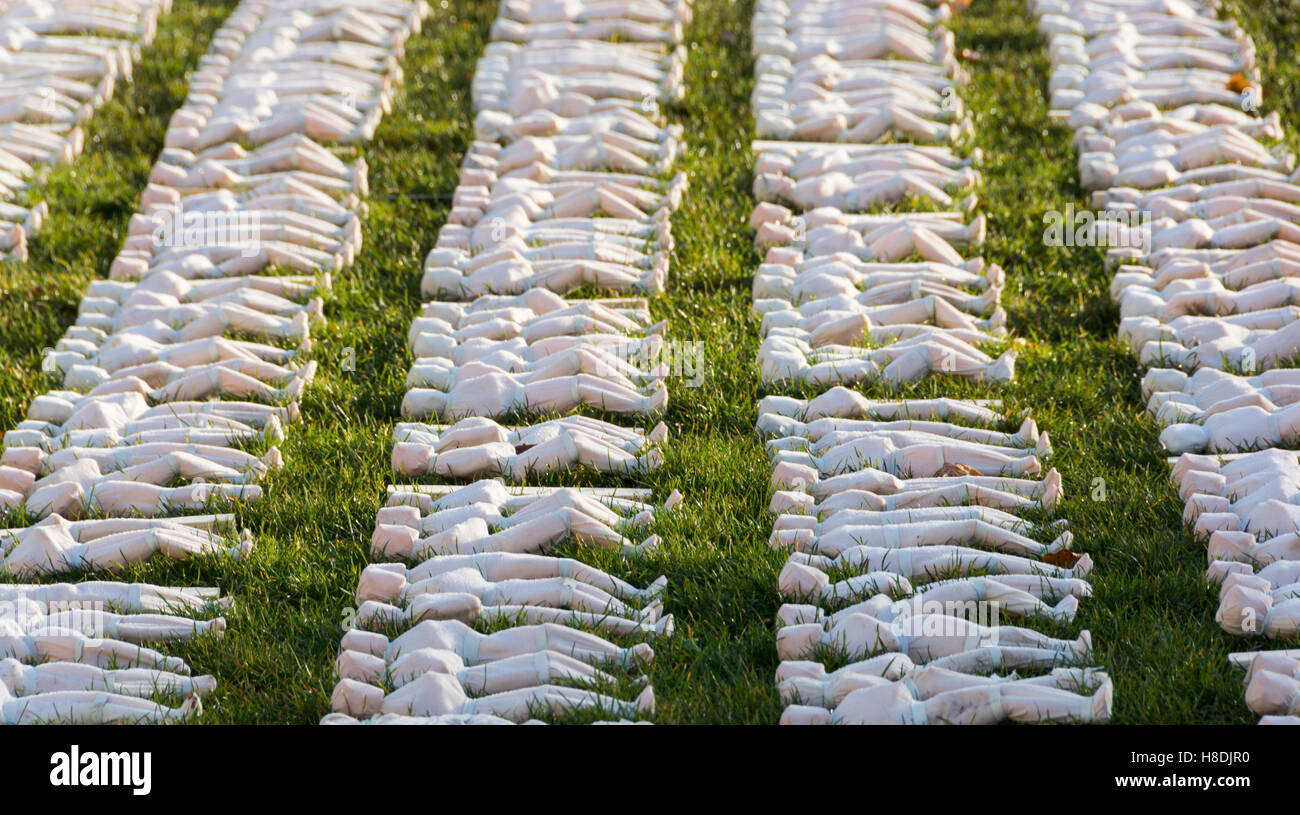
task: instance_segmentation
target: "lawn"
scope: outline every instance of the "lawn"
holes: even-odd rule
[[[982,205],[990,220],[984,257],[1008,270],[1005,304],[1022,351],[1014,383],[998,389],[935,379],[907,390],[918,395],[1000,396],[1012,416],[1027,408],[1052,438],[1068,495],[1057,514],[1070,520],[1078,548],[1095,558],[1094,593],[1066,634],[1091,628],[1099,662],[1115,678],[1117,723],[1249,723],[1238,680],[1225,665],[1226,653],[1249,646],[1214,625],[1215,595],[1203,584],[1204,548],[1186,535],[1152,422],[1143,415],[1136,362],[1114,338],[1117,322],[1100,250],[1045,246],[1043,213],[1084,204],[1067,129],[1049,123],[1043,97],[1049,70],[1044,44],[1021,0],[979,0],[953,23],[959,47],[977,52],[963,97],[977,116],[977,145],[984,151]],[[374,141],[361,149],[372,173],[365,247],[354,266],[339,274],[314,354],[322,367],[282,448],[287,466],[267,480],[267,497],[237,513],[259,544],[244,562],[152,562],[131,569],[126,579],[220,587],[236,601],[225,637],[167,649],[220,681],[206,705],[204,723],[314,723],[327,711],[338,642],[390,472],[388,438],[404,391],[406,330],[418,310],[421,263],[448,208],[462,154],[472,132],[468,87],[496,5],[484,0],[442,0],[405,55],[405,86]],[[662,549],[633,567],[586,551],[583,556],[639,583],[667,574],[666,608],[677,617],[677,636],[657,644],[652,673],[660,723],[772,723],[781,713],[773,682],[777,572],[785,556],[767,547],[767,464],[755,434],[757,322],[750,315],[749,279],[758,261],[746,225],[751,199],[749,2],[698,1],[688,30],[687,96],[668,115],[685,126],[688,149],[678,168],[690,174],[691,188],[672,225],[677,242],[666,295],[651,306],[656,317],[670,320],[672,339],[702,344],[705,375],[695,388],[673,381],[666,466],[648,477],[589,481],[682,490],[688,500],[658,525]],[[103,274],[119,245],[190,69],[233,2],[176,2],[135,76],[90,124],[87,152],[74,164],[54,169],[37,192],[52,207],[48,228],[33,241],[31,262],[0,269],[0,427],[13,427],[34,395],[55,384],[40,374],[40,355],[73,319],[87,281]],[[1278,109],[1294,135],[1300,84],[1295,52],[1300,19],[1292,3],[1228,3],[1256,39],[1264,71],[1266,110]]]

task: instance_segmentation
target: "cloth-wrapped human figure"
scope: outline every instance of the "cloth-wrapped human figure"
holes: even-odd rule
[[[188,721],[201,713],[202,706],[198,694],[190,695],[179,707],[171,708],[141,697],[102,691],[55,691],[24,696],[14,696],[6,685],[0,683],[0,722],[7,725],[30,724],[123,724],[174,723]]]
[[[1004,721],[1035,723],[1062,721],[1081,723],[1104,723],[1110,720],[1114,686],[1104,674],[1100,685],[1090,696],[1032,680],[1001,682],[947,691],[922,700],[915,697],[905,682],[899,682],[860,688],[846,695],[833,709],[795,705],[786,708],[781,720],[782,724],[882,724],[905,725],[944,724],[992,724]]]

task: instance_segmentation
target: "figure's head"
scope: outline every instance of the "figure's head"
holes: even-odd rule
[[[1247,570],[1229,573],[1224,577],[1220,586],[1219,594],[1221,598],[1236,585],[1250,588],[1265,594],[1271,593],[1273,586],[1268,580],[1252,572]]]
[[[370,600],[388,602],[398,600],[407,584],[405,576],[386,568],[371,565],[364,568],[359,580],[355,597],[360,604]]]
[[[816,648],[821,642],[824,631],[821,625],[814,623],[781,627],[777,633],[777,646],[778,654],[781,659],[805,659],[812,656]]]
[[[85,489],[80,482],[73,481],[52,484],[35,490],[27,498],[28,511],[39,516],[50,514],[56,514],[67,517],[80,517],[84,510],[87,498]]]
[[[1207,582],[1214,584],[1221,584],[1229,576],[1233,574],[1254,574],[1249,564],[1243,562],[1215,560],[1208,565],[1205,575]]]
[[[410,619],[410,614],[397,606],[372,600],[362,602],[357,612],[356,620],[359,625],[379,627],[404,623]]]
[[[760,173],[754,178],[753,189],[755,197],[761,200],[778,200],[787,198],[794,190],[795,182],[787,176],[774,173]]]
[[[80,364],[69,367],[65,375],[64,386],[79,391],[87,391],[100,386],[109,381],[110,376],[107,371],[97,366],[86,364]]]
[[[831,710],[821,707],[803,705],[790,705],[784,710],[780,719],[780,725],[830,725],[832,716]]]
[[[1291,676],[1285,675],[1267,670],[1259,670],[1254,672],[1246,688],[1245,699],[1248,708],[1253,712],[1260,714],[1283,715],[1293,715],[1300,711],[1300,681]]]
[[[782,624],[788,626],[809,623],[819,623],[823,616],[822,610],[816,605],[807,604],[785,603],[778,608],[777,618]]]
[[[829,577],[824,571],[790,560],[782,568],[778,578],[778,589],[782,596],[805,599],[815,599],[820,597],[822,590],[831,583]]]
[[[366,718],[379,713],[384,697],[384,691],[376,686],[344,678],[336,686],[331,696],[331,706],[335,712],[349,715],[359,718]]]
[[[1265,619],[1272,606],[1271,597],[1267,594],[1245,586],[1234,586],[1223,593],[1219,608],[1216,614],[1216,620],[1224,630],[1237,635],[1265,635]]]
[[[392,663],[389,670],[394,686],[400,687],[427,673],[440,673],[455,676],[465,668],[464,661],[457,653],[444,649],[421,648],[404,654]]]
[[[382,634],[356,629],[351,629],[346,632],[341,640],[341,649],[355,651],[376,656],[383,657],[389,645],[389,639]]]
[[[349,650],[343,650],[336,659],[336,668],[338,675],[342,678],[364,683],[376,683],[382,681],[387,669],[383,658],[364,652]]]

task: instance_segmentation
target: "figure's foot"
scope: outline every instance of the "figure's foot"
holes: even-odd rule
[[[663,611],[663,603],[661,599],[656,599],[644,607],[641,612],[641,619],[651,622],[656,622],[662,617]]]
[[[643,664],[651,664],[654,660],[655,654],[653,648],[647,643],[637,643],[624,653],[624,664],[628,666]]]
[[[1073,539],[1072,532],[1066,531],[1059,536],[1048,545],[1047,552],[1052,553],[1070,549]]]
[[[655,698],[652,686],[647,686],[638,696],[636,702],[636,709],[639,714],[646,717],[650,717],[654,715],[655,711]]]
[[[1072,595],[1068,595],[1059,602],[1052,610],[1052,617],[1059,621],[1069,622],[1073,620],[1079,606],[1079,599]]]

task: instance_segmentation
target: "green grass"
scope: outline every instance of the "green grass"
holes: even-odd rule
[[[1114,338],[1118,316],[1106,297],[1107,277],[1098,251],[1044,247],[1042,213],[1083,202],[1067,131],[1048,122],[1043,96],[1048,70],[1044,44],[1019,0],[980,0],[954,23],[959,46],[980,52],[963,95],[977,116],[977,144],[985,151],[983,206],[991,221],[985,258],[1006,268],[1012,331],[1024,340],[1017,381],[1002,390],[934,380],[910,389],[917,394],[1001,396],[1013,412],[1027,407],[1052,436],[1068,499],[1058,513],[1071,521],[1078,548],[1095,556],[1095,594],[1065,635],[1090,627],[1102,663],[1116,680],[1117,723],[1247,723],[1238,680],[1225,666],[1225,654],[1250,644],[1221,633],[1212,621],[1215,597],[1203,584],[1204,548],[1186,536],[1152,422],[1142,415],[1136,362]],[[418,310],[420,265],[444,218],[470,133],[469,83],[496,5],[485,0],[437,2],[423,34],[408,43],[405,84],[374,142],[361,149],[371,169],[370,211],[358,263],[338,276],[315,354],[322,368],[282,449],[288,465],[268,480],[265,500],[237,511],[259,543],[253,555],[241,563],[155,561],[129,570],[128,579],[220,587],[237,601],[225,638],[168,649],[220,680],[202,720],[207,723],[313,723],[327,711],[337,645],[390,473],[388,437],[404,390],[406,330]],[[673,382],[667,464],[659,473],[622,481],[584,477],[583,483],[623,483],[685,493],[684,507],[658,524],[663,549],[633,567],[589,551],[583,557],[642,584],[662,572],[671,580],[664,601],[679,623],[676,637],[658,644],[652,674],[662,723],[771,723],[781,712],[773,684],[776,578],[783,556],[767,547],[767,464],[752,431],[755,416],[757,324],[749,315],[749,280],[758,260],[745,225],[750,211],[751,66],[748,32],[752,3],[699,0],[688,36],[687,97],[668,114],[685,126],[688,149],[678,168],[690,174],[691,188],[673,223],[677,244],[666,296],[652,304],[655,317],[670,319],[672,339],[704,344],[705,378],[696,389]],[[120,243],[171,113],[184,97],[184,79],[232,2],[178,2],[131,84],[93,120],[86,155],[53,171],[40,196],[51,202],[51,223],[32,245],[32,262],[0,271],[0,426],[13,427],[33,396],[52,385],[39,374],[39,355],[72,320],[87,281],[104,273]],[[1295,2],[1241,15],[1260,46],[1271,107],[1291,112],[1300,90]],[[346,348],[355,350],[356,370],[343,370]],[[1105,500],[1091,499],[1098,478],[1104,480]],[[1292,134],[1300,123],[1283,115]]]

